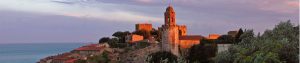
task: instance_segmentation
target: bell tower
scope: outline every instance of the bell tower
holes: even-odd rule
[[[169,5],[166,10],[164,14],[165,18],[165,25],[170,26],[175,26],[176,24],[175,16],[175,12],[172,6],[170,5]]]
[[[179,54],[179,47],[178,49],[179,43],[179,29],[176,23],[175,11],[174,10],[172,6],[170,5],[169,5],[166,10],[164,14],[165,17],[165,21],[164,26],[163,24],[161,28],[162,34],[162,50],[164,51],[168,51],[172,53],[177,56],[181,56]]]

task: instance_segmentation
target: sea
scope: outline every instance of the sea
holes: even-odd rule
[[[24,44],[0,44],[0,63],[35,63],[39,61],[39,60],[48,56],[55,55],[62,53],[71,51],[72,50],[81,46],[86,45],[83,43],[28,43]]]

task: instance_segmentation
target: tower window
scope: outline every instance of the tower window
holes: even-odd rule
[[[168,22],[170,23],[170,18],[168,18]]]

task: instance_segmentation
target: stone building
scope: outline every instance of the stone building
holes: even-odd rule
[[[187,29],[185,25],[182,25],[178,26],[179,31],[178,29],[179,33],[179,36],[182,36],[187,35],[187,30],[186,32]]]
[[[125,38],[126,40],[125,41],[129,43],[135,43],[144,39],[143,36],[135,34],[129,34],[131,35],[127,35]]]
[[[175,55],[179,55],[178,51],[179,37],[179,30],[178,30],[179,28],[177,24],[176,25],[175,12],[172,6],[169,6],[166,10],[164,14],[165,18],[165,19],[164,23],[165,22],[159,29],[161,31],[162,37],[162,50],[165,51],[169,51],[173,53]]]
[[[179,46],[182,48],[189,48],[196,44],[200,44],[200,40],[206,38],[200,35],[187,35],[185,36],[180,36],[179,38],[180,42]]]
[[[200,40],[204,38],[206,38],[200,35],[187,35],[187,27],[184,25],[177,25],[176,22],[176,15],[174,10],[172,6],[168,6],[164,14],[165,18],[164,24],[160,27],[158,28],[161,33],[162,42],[161,46],[161,50],[164,51],[168,51],[172,53],[177,56],[180,56],[179,49],[180,48],[189,48],[194,45],[199,44],[200,44]]]
[[[136,29],[136,31],[144,30],[147,31],[151,31],[152,29],[152,24],[146,23],[140,23],[135,25]]]
[[[215,40],[219,38],[221,36],[218,34],[208,34],[210,35],[206,38],[208,39]]]

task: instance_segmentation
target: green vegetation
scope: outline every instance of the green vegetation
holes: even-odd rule
[[[106,43],[111,39],[108,37],[103,37],[99,40],[99,44],[102,43]]]
[[[235,37],[228,35],[221,35],[215,42],[219,43],[223,43],[224,45],[224,43],[231,44],[236,44],[240,42],[241,40],[240,36],[245,32],[241,29],[243,28],[240,28],[236,36]]]
[[[195,45],[190,48],[188,55],[186,59],[189,61],[187,62],[196,63],[213,63],[213,59],[211,58],[215,57],[218,50],[216,42],[213,40],[203,39],[202,41],[201,39],[201,44]]]
[[[240,42],[242,38],[239,37],[245,32],[241,29],[243,28],[240,28],[235,38],[234,37],[235,41],[234,42],[235,44]]]
[[[177,56],[173,55],[171,52],[161,51],[159,52],[153,53],[148,56],[148,60],[146,60],[150,63],[177,63]]]
[[[288,21],[286,22],[282,22],[277,25],[276,26],[273,30],[266,30],[262,36],[261,37],[259,33],[257,36],[254,35],[253,30],[246,30],[240,37],[241,40],[240,43],[235,44],[230,47],[228,51],[225,51],[220,53],[216,56],[215,61],[217,63],[298,63],[299,61],[298,57],[299,53],[299,24],[298,26],[294,26]]]
[[[115,37],[111,38],[107,37],[102,37],[99,41],[99,43],[108,43],[109,44],[111,48],[122,48],[127,47],[127,43],[125,43],[125,37],[131,33],[128,31],[123,32],[119,31],[116,32],[112,34],[114,35],[111,35]]]
[[[160,36],[159,31],[154,29],[153,30],[149,32],[149,31],[142,30],[138,31],[135,31],[131,33],[128,31],[123,31],[125,32],[119,31],[118,31],[112,34],[113,38],[106,37],[102,37],[99,41],[99,43],[107,43],[109,44],[111,48],[122,48],[129,47],[128,43],[125,42],[125,37],[130,34],[135,34],[140,35],[144,37],[144,39],[147,39],[151,37],[152,35],[156,40],[160,40],[161,39]],[[147,43],[137,43],[139,44],[135,47],[139,48],[143,48],[151,44]]]
[[[235,38],[229,35],[222,35],[215,41],[218,43],[226,43],[231,44],[235,42]]]
[[[153,37],[159,42],[161,42],[161,32],[158,30],[154,29],[153,28],[151,32],[150,32]]]
[[[117,38],[118,38],[120,44],[121,43],[125,43],[125,37],[131,33],[128,31],[123,32],[119,31],[116,32],[112,34],[114,35],[111,35]]]
[[[136,45],[137,46],[133,46],[137,49],[139,49],[144,48],[150,46],[150,43],[143,41],[139,41],[141,42],[137,42]]]
[[[101,55],[97,55],[88,57],[88,59],[87,60],[83,60],[79,59],[80,60],[75,61],[75,63],[109,63],[110,59],[109,60],[108,52],[104,51]]]
[[[104,37],[100,39],[99,42],[100,43],[108,43],[109,44],[111,48],[122,48],[127,47],[127,44],[126,43],[122,43],[118,42],[121,41],[117,38],[114,38]]]

